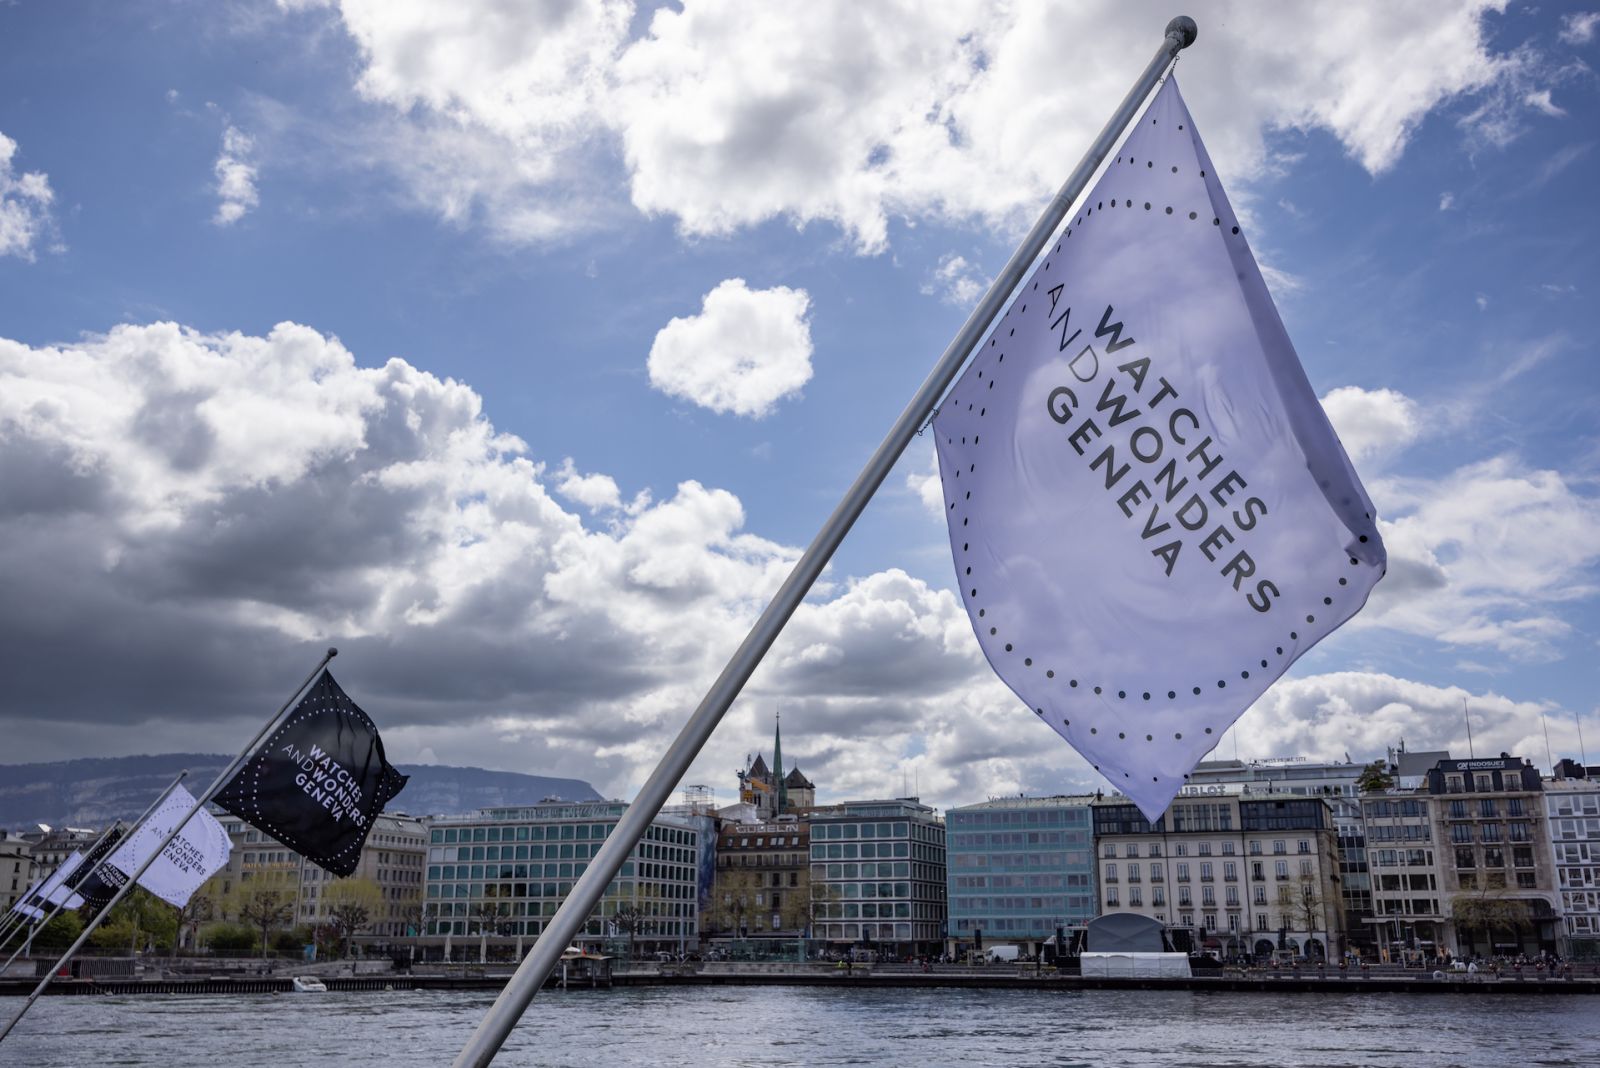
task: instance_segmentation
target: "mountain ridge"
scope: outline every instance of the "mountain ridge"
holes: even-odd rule
[[[225,768],[231,758],[217,754],[170,753],[115,757],[88,757],[56,762],[0,764],[0,828],[18,829],[38,822],[53,826],[101,827],[117,819],[135,819],[182,768],[190,770],[184,784],[193,792],[200,790]],[[601,796],[589,783],[577,779],[447,765],[419,764],[396,766],[411,779],[387,810],[417,815],[456,814],[483,808],[522,806],[553,797],[571,801],[601,800]]]

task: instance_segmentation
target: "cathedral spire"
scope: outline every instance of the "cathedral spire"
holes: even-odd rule
[[[784,781],[783,765],[781,750],[781,710],[775,714],[775,731],[774,748],[773,779],[775,786],[775,804],[774,817],[784,814],[786,807],[786,787]]]

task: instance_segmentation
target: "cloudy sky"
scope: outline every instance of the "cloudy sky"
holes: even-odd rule
[[[577,776],[629,797],[1026,229],[1157,45],[1172,6],[1116,2],[812,3],[350,0],[19,3],[0,5],[0,762],[237,747],[331,642],[339,678],[380,723],[392,758]],[[1479,751],[1577,755],[1579,716],[1599,760],[1600,378],[1597,347],[1600,13],[1562,4],[1353,2],[1315,20],[1275,6],[1218,2],[1196,7],[1201,37],[1177,67],[1184,92],[1315,385],[1380,511],[1392,566],[1363,614],[1300,661],[1220,742],[1219,756],[1371,758],[1395,743],[1466,751],[1465,701]],[[735,772],[783,715],[786,751],[831,799],[919,792],[941,807],[1003,793],[1093,789],[1095,774],[989,674],[956,595],[929,440],[916,441],[687,778],[732,797]]]

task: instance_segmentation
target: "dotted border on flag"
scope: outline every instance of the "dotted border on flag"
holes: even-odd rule
[[[1066,229],[1054,249],[1054,254],[1060,254],[1066,241],[1070,239],[1074,228],[1082,228],[1098,209],[1103,213],[1108,209],[1104,200],[1084,210]],[[990,373],[987,379],[979,364],[983,357],[976,358],[972,366],[978,382],[985,382],[984,391],[992,390],[997,379],[995,373],[1006,357],[1004,351],[997,351],[989,367]],[[963,599],[967,601],[969,616],[976,607],[976,618],[985,618],[988,610],[977,606],[979,592],[976,586],[969,587],[962,581]],[[1069,676],[1067,690],[1091,690],[1095,696],[1108,696],[1109,684],[1092,684]],[[1205,691],[1206,685],[1175,686],[1166,691],[1166,701],[1177,701],[1181,692],[1188,689],[1191,696],[1198,696]],[[1337,580],[1339,588],[1322,597],[1323,606],[1335,606],[1335,596],[1348,587],[1348,579],[1341,577]],[[1109,200],[1110,209],[1137,209],[1139,205],[1134,199]],[[1136,699],[1145,702],[1160,700],[1160,690],[1148,691],[1133,691]],[[1235,237],[1244,242],[1237,220],[1232,220],[1223,238]],[[1027,303],[1014,304],[1002,318],[1001,325],[1016,311],[1019,317],[1027,311]],[[959,504],[964,506],[971,500],[972,492],[966,491],[959,502],[953,500],[947,501],[949,511],[955,512]],[[977,418],[984,418],[987,408],[976,401],[970,401],[965,405],[968,413],[977,408]],[[1116,156],[1113,166],[1123,164],[1125,157],[1128,164],[1136,166],[1139,161],[1131,154]],[[1272,656],[1280,659],[1287,654],[1284,645],[1275,645]],[[1130,690],[1116,689],[1116,700],[1130,700]],[[957,560],[957,566],[963,579],[971,576],[972,566],[963,567]],[[1172,206],[1164,204],[1162,214],[1181,219]],[[1249,680],[1251,667],[1239,668],[1239,680]],[[1039,273],[1042,278],[1050,273],[1052,261],[1047,259]],[[1269,669],[1272,660],[1263,656],[1257,661],[1260,669]],[[1015,642],[1006,642],[1003,647],[1006,654],[1016,654]],[[1022,655],[1023,667],[1035,667],[1034,657]],[[952,394],[945,404],[960,407],[960,398]],[[1226,689],[1228,678],[1218,678],[1215,683],[1216,689]],[[1057,673],[1054,668],[1045,668],[1046,679],[1055,680]],[[1291,643],[1299,640],[1298,630],[1290,630],[1287,637]],[[1201,215],[1196,211],[1188,211],[1188,221],[1198,221]],[[1222,217],[1213,215],[1212,226],[1221,228],[1223,222]],[[1154,202],[1146,201],[1141,205],[1144,211],[1153,212]],[[1315,624],[1316,614],[1310,611],[1305,618],[1307,624]],[[979,446],[981,435],[973,433],[971,445],[975,448]],[[989,636],[999,638],[998,627],[990,624]],[[991,335],[987,348],[997,348],[997,336]],[[975,474],[976,462],[972,460],[967,467],[967,474]],[[953,471],[953,481],[959,479],[962,472],[957,464]],[[1359,535],[1360,544],[1370,542],[1369,533]],[[1358,558],[1349,556],[1350,566],[1361,566]],[[1214,726],[1203,727],[1206,735],[1214,734]],[[1145,160],[1147,169],[1154,170],[1154,160]],[[970,516],[962,515],[962,526],[967,527]],[[1207,179],[1207,170],[1201,169],[1198,174],[1201,179]],[[1127,740],[1127,732],[1118,732],[1118,740]],[[1144,741],[1154,743],[1154,735],[1147,733]],[[969,552],[969,541],[962,544],[962,553]],[[1372,518],[1370,512],[1363,512],[1364,518],[1371,524]],[[1043,708],[1034,708],[1035,713],[1041,717],[1045,714]],[[1071,726],[1071,719],[1063,717],[1063,727]],[[1174,732],[1174,740],[1182,740],[1183,732]],[[1037,291],[1040,283],[1034,280],[1030,291]],[[947,435],[947,444],[954,445],[954,435]],[[1014,336],[1016,327],[1010,327],[1006,336]],[[1098,735],[1098,728],[1090,727],[1090,735]],[[1171,173],[1179,173],[1178,166],[1170,166]],[[961,436],[962,446],[967,444],[967,436]],[[1152,776],[1152,781],[1159,782],[1160,776]],[[1131,773],[1123,772],[1125,778],[1131,778]],[[1101,768],[1097,763],[1094,767],[1098,772]],[[1376,534],[1375,524],[1370,533]],[[1185,126],[1178,123],[1178,130]]]

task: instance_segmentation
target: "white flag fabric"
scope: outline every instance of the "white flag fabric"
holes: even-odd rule
[[[83,863],[84,857],[82,853],[75,851],[63,861],[47,884],[41,888],[41,897],[52,905],[75,909],[81,907],[85,901],[64,883]]]
[[[25,915],[32,915],[36,911],[29,908],[26,903],[36,895],[41,892],[48,877],[35,881],[21,896],[14,901],[9,911],[21,913]]]
[[[1387,564],[1371,504],[1305,376],[1174,80],[1169,77],[1119,152],[946,399],[933,421],[957,578],[980,644],[999,677],[1153,821],[1224,732],[1297,658],[1359,610]]]
[[[226,865],[231,851],[231,841],[221,824],[203,809],[196,812],[139,880],[140,884],[152,893],[176,906],[183,906],[206,879]],[[127,876],[132,875],[157,846],[194,806],[195,798],[179,785],[142,824],[125,838],[106,863]]]

